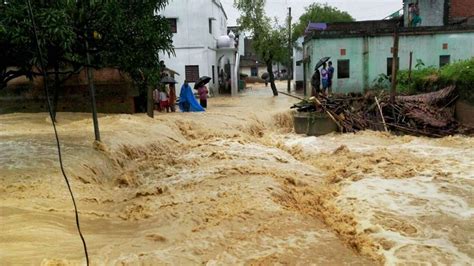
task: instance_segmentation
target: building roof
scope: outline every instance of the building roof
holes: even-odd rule
[[[329,23],[326,30],[314,30],[305,36],[305,43],[311,39],[330,38],[361,37],[362,36],[377,36],[392,35],[398,22],[397,20],[378,20],[374,21],[347,22],[333,23]],[[442,33],[474,32],[474,25],[448,25],[446,26],[414,27],[398,27],[399,35],[420,35]]]
[[[263,67],[266,66],[266,63],[257,59],[256,57],[251,57],[241,56],[240,59],[240,67],[252,67],[257,66],[257,61],[259,67]]]
[[[228,17],[222,4],[219,0],[212,0],[222,11],[223,12],[226,19],[228,19]]]

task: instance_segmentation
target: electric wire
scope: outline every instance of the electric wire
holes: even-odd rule
[[[79,216],[77,207],[72,189],[67,176],[64,169],[61,150],[59,138],[52,109],[51,104],[47,82],[47,75],[46,71],[43,57],[39,43],[36,24],[34,18],[33,11],[30,0],[27,0],[28,7],[28,11],[30,18],[32,22],[34,36],[36,43],[36,47],[38,51],[39,59],[44,81],[43,84],[46,97],[49,115],[51,120],[54,131],[57,146],[58,156],[61,171],[65,181],[71,197],[74,208],[76,224],[79,235],[82,241],[86,259],[86,264],[89,266],[89,259],[87,247],[86,242],[81,231],[80,227]]]

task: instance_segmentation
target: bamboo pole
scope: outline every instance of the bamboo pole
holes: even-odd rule
[[[387,126],[385,121],[383,113],[381,108],[377,97],[375,95],[375,100],[379,110],[380,114],[382,118],[382,120],[384,127],[385,131],[388,132]]]

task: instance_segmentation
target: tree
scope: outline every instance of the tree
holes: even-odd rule
[[[174,54],[171,29],[167,19],[161,16],[155,15],[156,11],[164,8],[169,0],[156,0],[152,1],[140,1],[138,5],[135,1],[113,1],[112,8],[106,8],[109,13],[106,17],[113,17],[116,19],[102,20],[99,24],[95,24],[100,32],[104,32],[104,37],[98,45],[103,47],[101,55],[107,60],[107,64],[116,66],[130,74],[130,75],[139,89],[141,99],[147,99],[147,103],[141,102],[142,109],[145,105],[149,116],[153,117],[153,104],[152,93],[153,87],[159,83],[161,70],[159,52],[164,52],[170,54]],[[115,37],[106,38],[107,36],[119,36]]]
[[[89,66],[97,68],[108,67],[113,67],[129,73],[139,89],[141,96],[146,95],[151,86],[157,83],[159,79],[159,52],[174,53],[170,28],[165,18],[155,13],[166,6],[169,0],[133,1],[84,1],[57,0],[55,1],[33,1],[35,17],[39,30],[39,42],[45,58],[47,74],[55,76],[55,99],[59,90],[59,84],[72,74],[78,72],[83,66]],[[8,0],[0,2],[0,61],[0,89],[4,87],[8,81],[23,76],[30,78],[41,74],[38,54],[36,50],[31,24],[25,2],[21,0]],[[87,64],[86,52],[90,52],[92,56],[91,66]],[[86,41],[91,49],[86,50]]]
[[[355,20],[351,15],[334,7],[328,5],[328,4],[313,3],[305,8],[304,14],[300,16],[299,21],[293,25],[293,41],[304,35],[304,32],[309,22],[323,22],[327,23],[338,22],[350,22]]]
[[[274,96],[278,96],[278,92],[274,81],[275,81],[273,73],[273,62],[285,62],[287,55],[287,46],[285,45],[287,42],[287,33],[286,29],[278,24],[278,21],[275,20],[273,27],[272,26],[270,18],[266,16],[264,9],[266,0],[234,0],[234,6],[240,11],[241,15],[238,20],[241,30],[251,32],[252,45],[257,55],[266,63],[271,85],[271,88]]]

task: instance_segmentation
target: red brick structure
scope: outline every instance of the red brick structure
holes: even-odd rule
[[[449,13],[450,18],[458,18],[460,17],[465,18],[470,17],[474,17],[474,1],[472,0],[450,0],[450,4]]]
[[[98,111],[102,113],[132,113],[137,112],[134,100],[138,93],[137,89],[133,85],[132,80],[125,74],[116,69],[108,68],[102,69],[94,70],[94,82],[96,89],[96,100]],[[46,102],[43,89],[43,80],[40,76],[31,81],[22,77],[9,82],[6,88],[0,90],[0,113],[23,112],[42,112],[46,111]],[[74,75],[63,84],[59,96],[58,107],[58,111],[77,112],[90,112],[90,96],[87,78],[87,72],[84,70],[78,74]],[[53,80],[48,83],[52,84]]]

